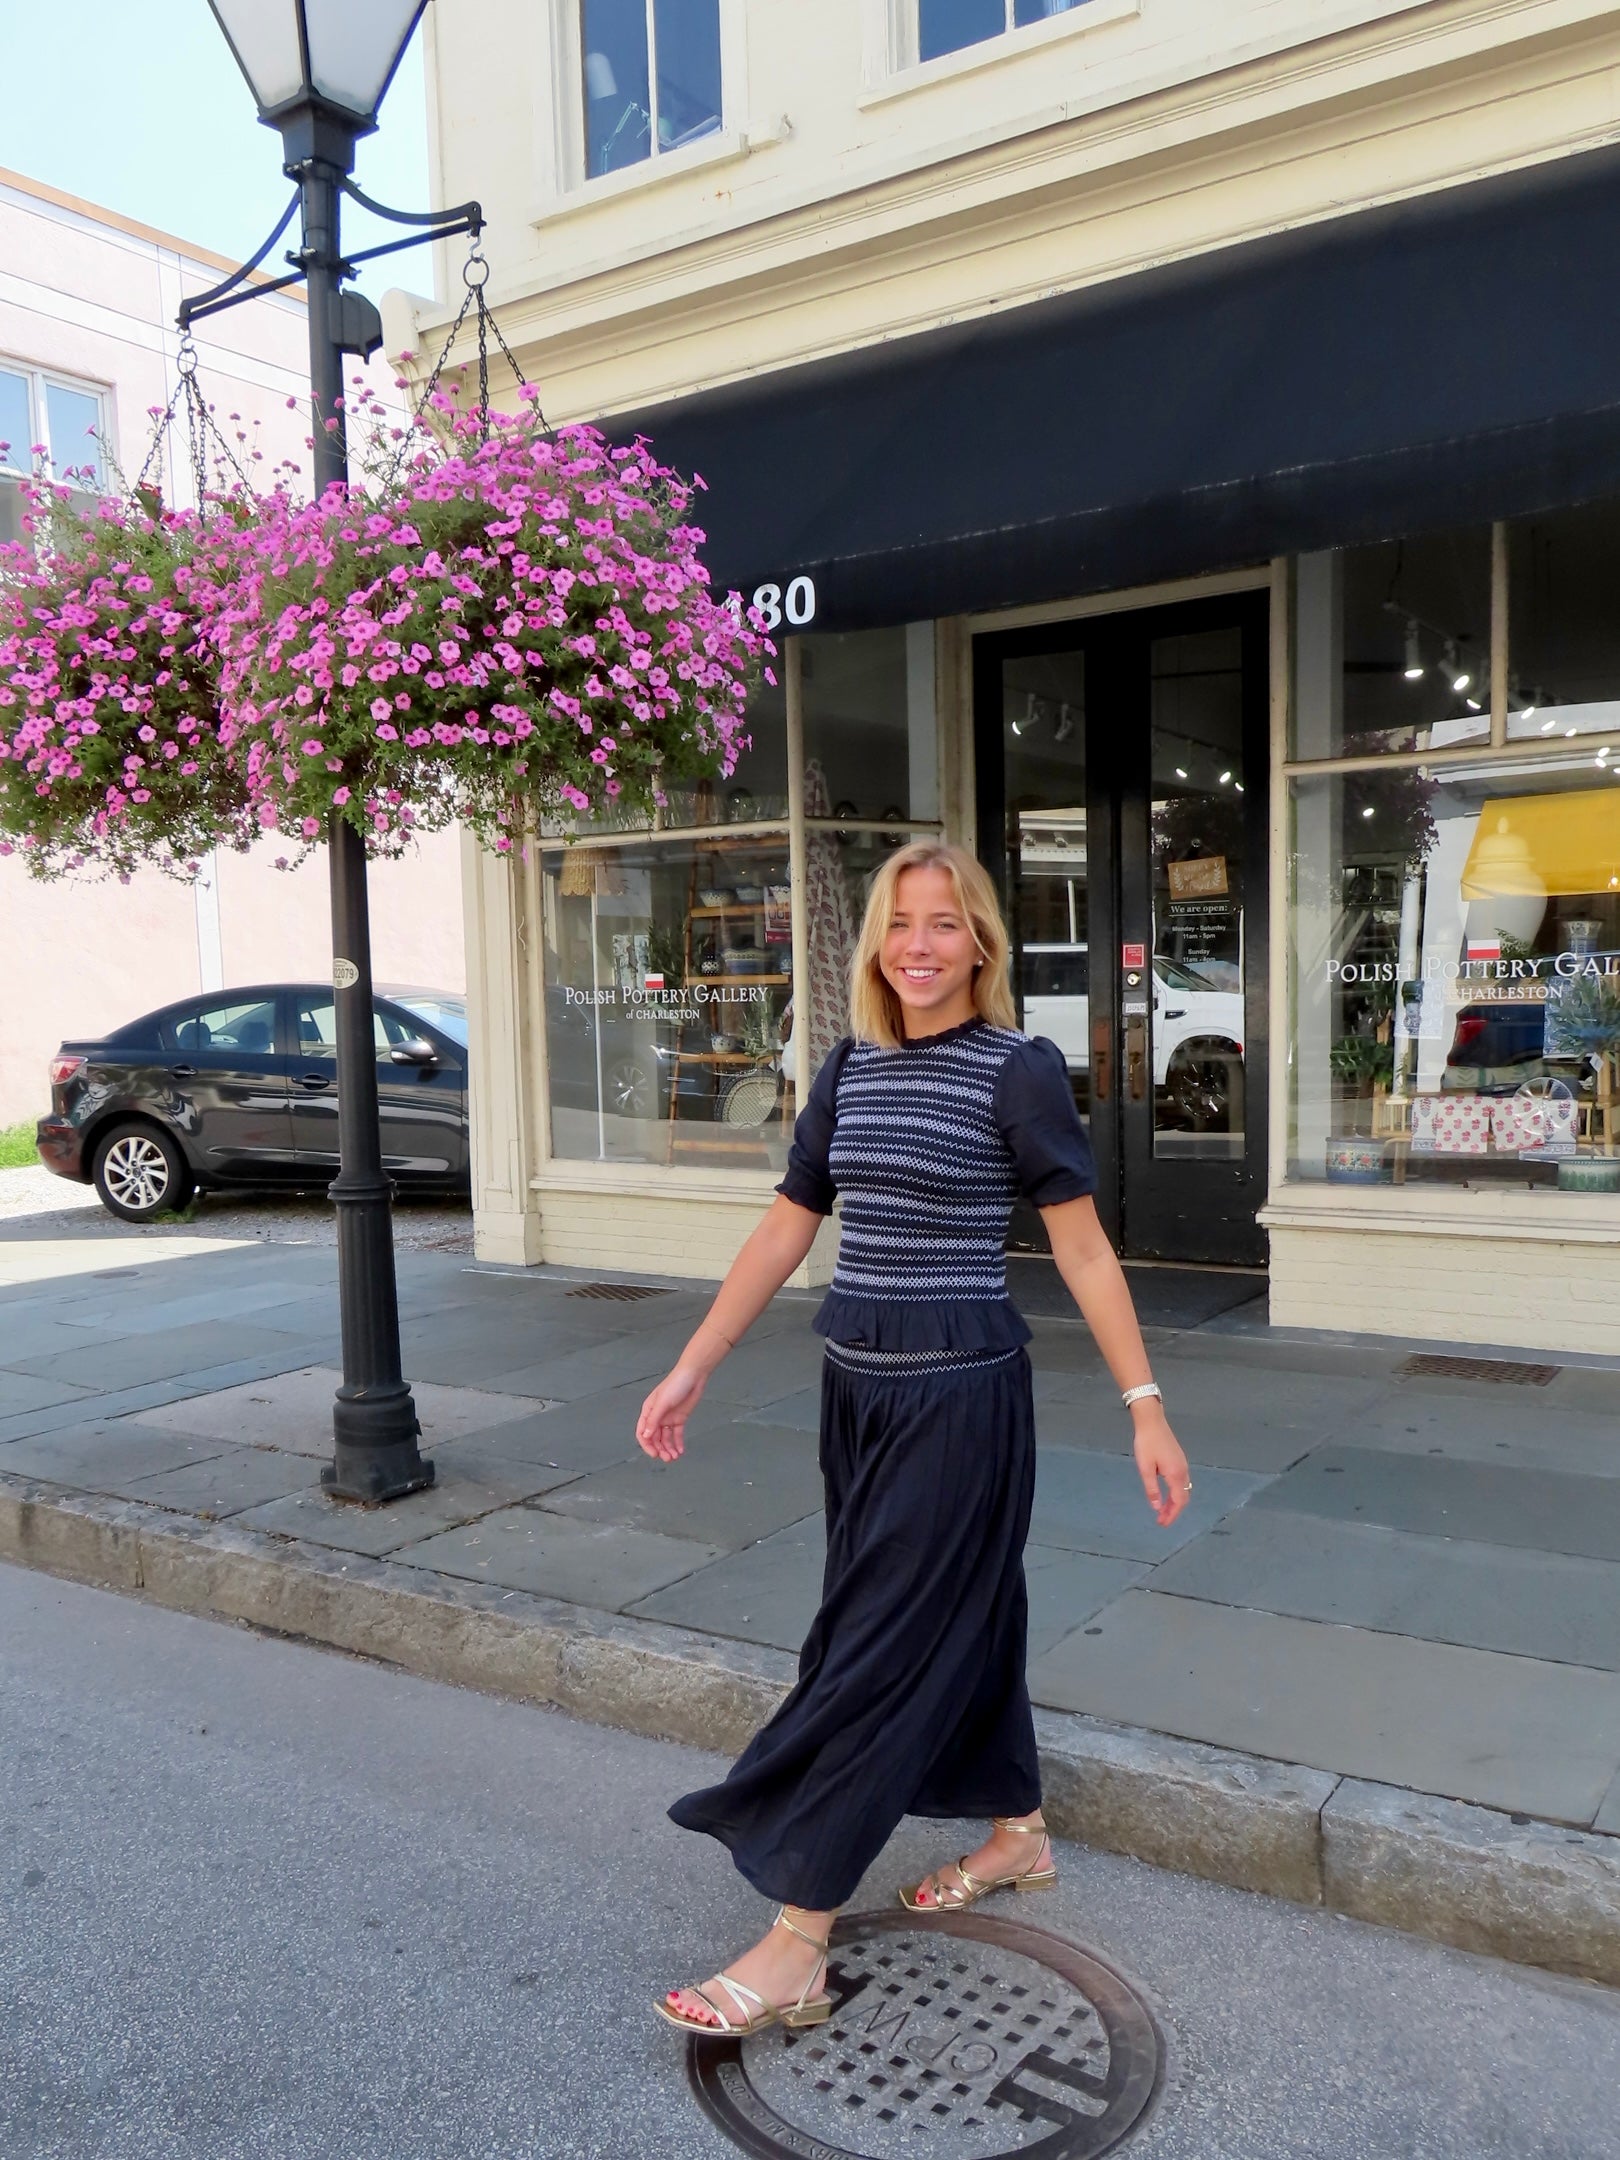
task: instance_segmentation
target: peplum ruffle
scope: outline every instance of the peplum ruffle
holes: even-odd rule
[[[974,1352],[1017,1348],[1031,1341],[1031,1330],[1009,1297],[973,1299],[921,1299],[914,1301],[870,1298],[834,1289],[828,1291],[813,1323],[815,1333],[837,1341],[888,1351],[952,1350]]]

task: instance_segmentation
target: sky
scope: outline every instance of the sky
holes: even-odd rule
[[[3,0],[6,77],[12,86],[0,125],[0,165],[241,261],[255,252],[289,200],[293,186],[281,173],[279,137],[259,124],[253,100],[205,0]],[[421,33],[420,25],[383,104],[378,132],[359,144],[355,179],[366,192],[396,208],[429,208]],[[391,285],[431,291],[431,249],[370,265],[359,282],[375,298]],[[356,247],[399,236],[399,228],[380,228],[356,206],[344,205],[345,244]]]

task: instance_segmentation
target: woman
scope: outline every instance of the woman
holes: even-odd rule
[[[746,1879],[782,1907],[765,1938],[705,1985],[673,1990],[654,2008],[682,2030],[722,2037],[825,2020],[833,2005],[823,1983],[831,1922],[903,1815],[992,1818],[992,1833],[976,1850],[899,1893],[911,1910],[960,1909],[996,1888],[1043,1889],[1056,1881],[1040,1808],[1038,1763],[1025,1675],[1027,1605],[1022,1563],[1036,1469],[1028,1328],[1006,1295],[1004,1245],[1011,1208],[1020,1192],[1040,1207],[1056,1262],[1125,1397],[1147,1501],[1163,1527],[1175,1521],[1191,1489],[1186,1459],[1164,1417],[1125,1280],[1095,1213],[1092,1159],[1057,1046],[1019,1034],[1009,984],[1008,941],[989,876],[966,851],[929,840],[898,851],[876,876],[852,965],[851,1032],[825,1061],[798,1121],[786,1177],[674,1370],[646,1399],[636,1438],[653,1459],[674,1463],[708,1378],[805,1258],[837,1194],[844,1200],[837,1270],[815,1325],[827,1339],[820,1410],[828,1540],[822,1603],[803,1647],[798,1685],[720,1785],[677,1802],[672,1819],[723,1840]]]

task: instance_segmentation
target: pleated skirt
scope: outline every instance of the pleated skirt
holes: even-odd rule
[[[895,1372],[850,1369],[833,1345],[822,1370],[820,1457],[826,1492],[827,1553],[822,1600],[801,1652],[798,1684],[719,1785],[683,1796],[668,1812],[677,1825],[719,1838],[748,1882],[771,1899],[818,1911],[844,1904],[905,1814],[944,1819],[1028,1814],[1040,1805],[1038,1760],[1026,1680],[1027,1602],[1023,1564],[1036,1473],[1031,1367],[1023,1349],[939,1369]]]

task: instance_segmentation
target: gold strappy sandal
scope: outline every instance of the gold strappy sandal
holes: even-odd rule
[[[834,2008],[833,1998],[825,1993],[812,1998],[810,1991],[826,1968],[828,1943],[814,1938],[788,1918],[784,1906],[773,1921],[821,1953],[797,2001],[786,2005],[772,2005],[752,1989],[722,1973],[711,1982],[684,1990],[702,1998],[720,2021],[718,2026],[704,2023],[671,2006],[667,2000],[654,2001],[657,2014],[672,2026],[699,2037],[743,2040],[778,2022],[795,2030],[825,2023]],[[731,2017],[708,1990],[723,1988],[731,1998],[737,2018]]]
[[[995,1890],[1010,1888],[1023,1892],[1053,1888],[1058,1880],[1055,1865],[1050,1862],[1044,1869],[1030,1869],[982,1882],[967,1870],[965,1856],[956,1863],[955,1872],[960,1881],[945,1881],[943,1869],[935,1872],[918,1885],[902,1887],[897,1895],[905,1909],[924,1914],[964,1910]],[[1005,1832],[1034,1835],[1044,1841],[1049,1834],[1045,1826],[992,1817],[994,1828]],[[920,1903],[918,1893],[925,1889],[931,1891],[932,1903]]]

